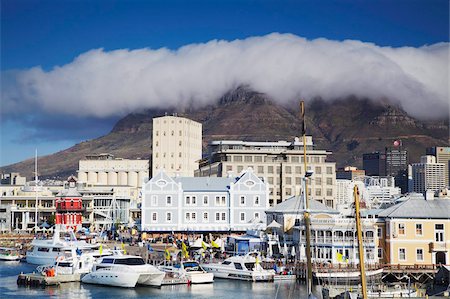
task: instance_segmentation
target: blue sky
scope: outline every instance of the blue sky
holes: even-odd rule
[[[379,46],[402,47],[407,46],[416,47],[449,41],[449,2],[433,0],[427,1],[234,1],[79,1],[72,0],[58,1],[39,1],[1,0],[1,70],[3,75],[11,71],[26,70],[40,65],[45,72],[69,63],[79,55],[93,49],[103,48],[105,52],[120,49],[138,49],[142,48],[157,49],[164,47],[175,50],[185,45],[196,43],[204,43],[214,39],[231,41],[256,36],[263,36],[273,32],[290,33],[309,40],[320,38],[341,41],[349,39],[373,43]],[[7,165],[33,156],[36,147],[40,155],[47,154],[66,148],[80,141],[100,136],[108,132],[119,116],[111,115],[106,117],[78,116],[68,125],[62,125],[69,116],[59,113],[54,115],[37,112],[33,113],[2,115],[0,165]]]

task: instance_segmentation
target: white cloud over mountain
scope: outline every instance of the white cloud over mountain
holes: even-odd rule
[[[248,85],[258,91],[266,93],[277,101],[286,102],[302,98],[306,100],[319,96],[325,99],[332,99],[353,95],[377,100],[387,98],[400,104],[410,114],[419,117],[440,117],[449,114],[449,43],[442,43],[416,48],[411,47],[391,48],[354,40],[338,41],[323,39],[308,40],[294,35],[274,33],[266,36],[230,41],[214,40],[204,44],[191,44],[175,50],[161,49],[146,49],[105,51],[101,49],[92,50],[82,54],[68,64],[45,71],[40,67],[20,71],[4,72],[2,81],[2,114],[41,109],[48,113],[58,113],[81,116],[106,117],[125,114],[143,108],[160,108],[207,104],[214,102],[227,91],[240,85]]]

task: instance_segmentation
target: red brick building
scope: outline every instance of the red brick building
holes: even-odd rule
[[[82,225],[82,214],[83,210],[82,201],[82,195],[77,191],[76,184],[76,180],[73,176],[68,179],[68,184],[67,188],[59,193],[56,202],[56,214],[55,221],[56,225],[59,225],[61,230],[74,229],[72,230],[76,231],[80,230]]]

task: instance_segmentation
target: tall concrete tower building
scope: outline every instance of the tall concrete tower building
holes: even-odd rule
[[[153,118],[152,149],[152,177],[161,169],[164,168],[166,173],[170,176],[194,177],[194,172],[198,167],[198,162],[202,157],[202,124],[186,118],[173,115]]]
[[[450,187],[450,147],[431,147],[426,149],[426,153],[427,155],[431,155],[436,157],[436,162],[439,163],[443,163],[444,165],[445,179],[445,183],[446,187]]]
[[[445,167],[444,163],[436,163],[436,157],[432,156],[421,156],[421,162],[412,164],[413,178],[413,192],[423,193],[428,190],[438,191],[445,187],[444,168]]]

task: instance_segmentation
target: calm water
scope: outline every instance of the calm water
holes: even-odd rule
[[[142,287],[137,287],[133,289],[127,289],[104,286],[91,285],[79,283],[68,283],[62,284],[58,287],[36,288],[22,287],[18,287],[16,282],[18,273],[31,273],[36,267],[27,263],[7,262],[0,261],[0,296],[2,299],[7,298],[55,298],[74,299],[97,298],[175,298],[179,299],[190,298],[212,298],[216,299],[223,298],[241,299],[252,298],[278,298],[282,299],[295,298],[306,298],[306,290],[305,285],[294,282],[256,283],[218,279],[212,284],[198,285],[186,286],[188,285],[165,286],[160,288]]]

